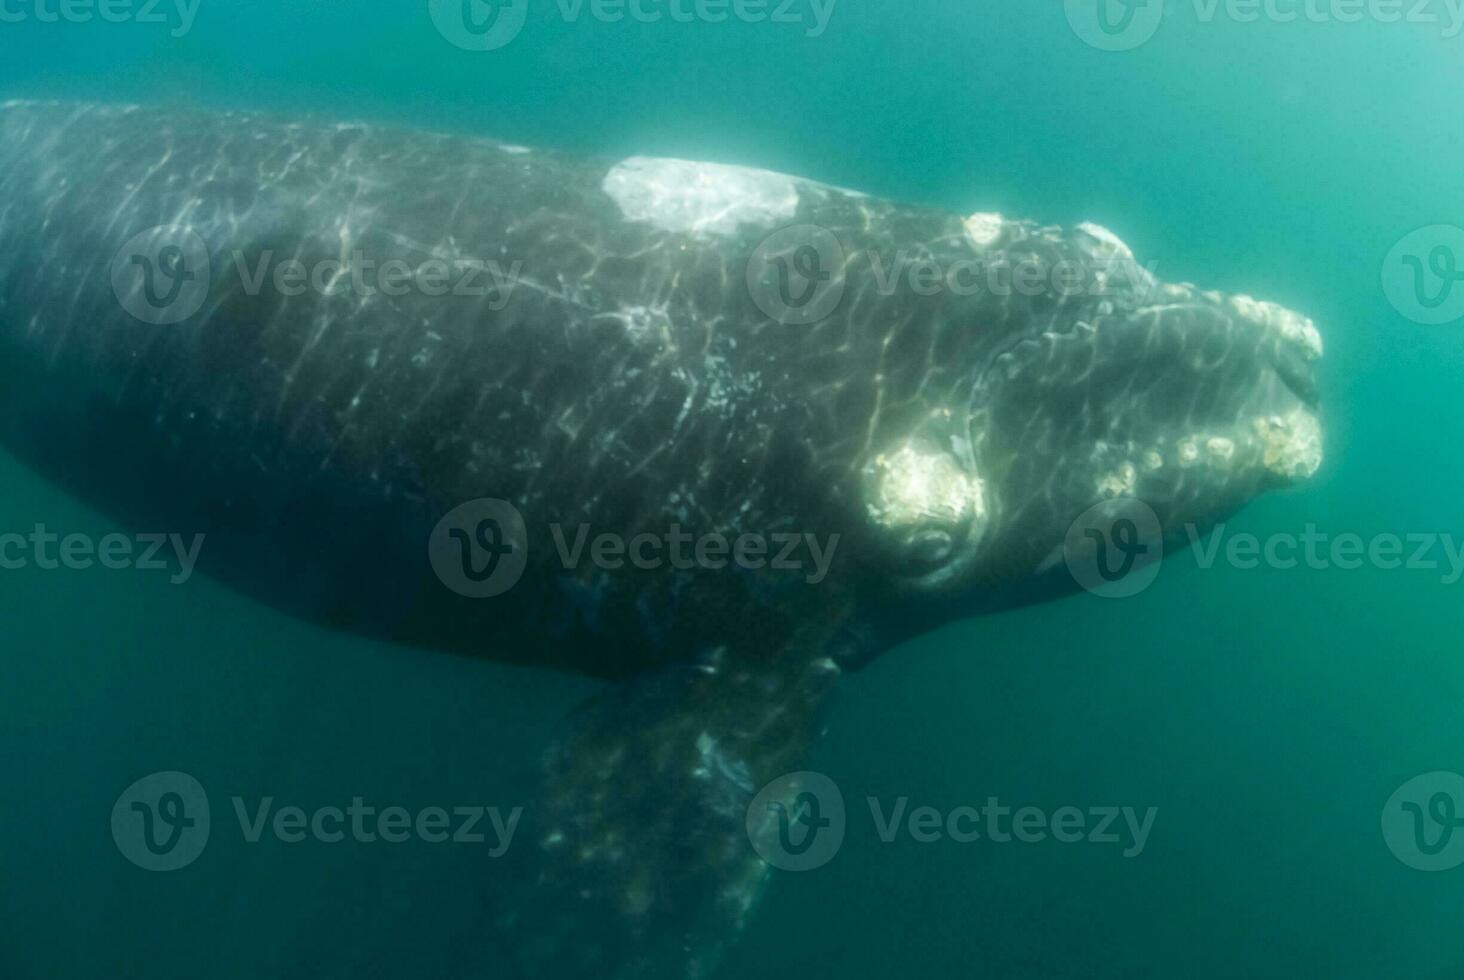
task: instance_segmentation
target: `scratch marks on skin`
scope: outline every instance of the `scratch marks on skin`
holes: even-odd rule
[[[669,313],[669,303],[662,303],[654,306],[636,305],[625,306],[614,312],[599,314],[597,319],[613,320],[622,324],[628,337],[637,344],[650,344],[670,346],[672,342],[672,323]]]

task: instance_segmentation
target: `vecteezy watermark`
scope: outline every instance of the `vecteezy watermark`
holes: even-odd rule
[[[841,536],[791,532],[725,534],[718,532],[697,535],[674,523],[663,531],[645,531],[631,535],[597,530],[590,524],[569,525],[554,522],[547,526],[554,554],[560,566],[569,571],[589,565],[606,572],[707,569],[714,572],[730,569],[803,573],[806,584],[817,585],[827,579]],[[528,564],[528,529],[522,513],[509,502],[485,497],[457,507],[440,520],[429,538],[429,559],[436,575],[452,591],[469,598],[487,598],[503,594],[518,583]]]
[[[402,248],[413,256],[374,256],[359,248],[342,257],[332,257],[309,262],[268,249],[251,254],[234,249],[222,264],[216,262],[202,239],[191,230],[159,226],[134,235],[115,256],[110,269],[113,291],[125,311],[147,324],[162,325],[181,323],[198,313],[215,290],[233,289],[247,296],[260,296],[267,290],[286,298],[312,293],[326,297],[345,296],[364,300],[378,295],[395,298],[411,295],[480,299],[492,311],[504,309],[521,278],[523,263],[436,254],[438,248],[405,242]]]
[[[189,540],[179,534],[147,533],[130,536],[118,533],[109,534],[97,539],[85,534],[73,533],[63,537],[49,530],[45,524],[37,524],[27,535],[16,532],[0,533],[0,571],[18,571],[31,568],[47,571],[62,569],[86,571],[97,567],[113,571],[128,570],[173,572],[169,580],[176,585],[186,584],[193,576],[206,536],[198,533]]]
[[[1119,497],[1098,504],[1083,513],[1071,526],[1063,544],[1063,557],[1074,580],[1087,591],[1104,598],[1128,598],[1148,590],[1160,573],[1164,556],[1164,536],[1161,523],[1155,511],[1142,501],[1131,497]]]
[[[129,239],[114,258],[111,270],[112,291],[124,309],[136,319],[154,325],[177,324],[193,316],[203,307],[210,291],[212,262],[207,246],[197,234],[187,230],[159,226],[141,232]]]
[[[1071,27],[1080,38],[1093,47],[1108,51],[1123,51],[1135,49],[1150,40],[1158,31],[1163,21],[1165,0],[1065,0],[1065,11]]]
[[[757,853],[769,866],[786,871],[801,872],[815,870],[831,862],[842,847],[847,829],[847,813],[843,795],[837,784],[825,774],[804,771],[785,775],[771,782],[758,793],[748,807],[746,826],[749,839]]]
[[[523,516],[513,505],[503,500],[484,498],[468,502],[452,510],[439,521],[429,539],[429,560],[439,580],[455,593],[468,598],[482,599],[501,595],[515,586],[526,570],[528,558],[528,532]]]
[[[1280,533],[1263,536],[1250,533],[1229,534],[1226,523],[1217,525],[1206,544],[1199,528],[1192,524],[1184,527],[1200,569],[1212,569],[1223,558],[1225,566],[1243,571],[1265,568],[1282,571],[1300,569],[1353,571],[1368,568],[1384,571],[1401,570],[1439,572],[1441,584],[1452,586],[1464,579],[1464,542],[1447,533],[1378,534],[1368,537],[1355,533],[1331,534],[1310,523],[1301,534]]]
[[[930,254],[908,251],[848,250],[830,230],[814,225],[800,225],[781,229],[764,239],[749,258],[745,275],[750,296],[758,309],[772,320],[785,325],[812,325],[829,317],[839,308],[850,278],[858,276],[863,287],[877,296],[1032,298],[1042,296],[1061,301],[1081,296],[1101,296],[1113,289],[1125,289],[1139,299],[1158,286],[1154,263],[1141,269],[1124,249],[1107,250],[1095,258],[1047,258],[1035,252],[1014,257],[1003,254],[975,255],[943,261]]]
[[[177,871],[198,860],[208,842],[211,828],[210,809],[207,794],[197,780],[184,772],[168,771],[153,774],[135,782],[118,797],[111,814],[111,832],[119,851],[134,864],[149,871]]]
[[[553,0],[552,8],[563,22],[573,25],[587,18],[603,24],[724,23],[796,25],[804,28],[806,37],[819,38],[826,32],[838,0]],[[465,51],[484,52],[502,49],[518,37],[527,22],[529,0],[428,0],[428,10],[434,25],[446,40]],[[549,3],[542,3],[541,9],[549,9]]]
[[[311,841],[335,845],[348,840],[359,844],[420,842],[486,845],[489,858],[500,858],[509,850],[525,808],[508,809],[484,806],[425,807],[415,812],[399,806],[378,807],[366,804],[362,797],[355,796],[346,807],[326,806],[309,810],[294,805],[276,808],[274,797],[265,797],[251,805],[241,797],[233,797],[233,807],[245,843],[258,843],[267,835],[287,845]]]
[[[1425,872],[1451,871],[1464,865],[1464,776],[1454,772],[1438,771],[1416,777],[1401,787],[1385,805],[1382,818],[1383,837],[1392,853],[1407,866]]]
[[[1404,23],[1439,28],[1443,37],[1452,39],[1464,31],[1464,0],[1191,0],[1187,5],[1179,0],[1065,0],[1066,14],[1075,33],[1090,46],[1108,51],[1126,51],[1139,47],[1154,37],[1165,18],[1166,10],[1190,6],[1198,23],[1209,24],[1222,19],[1239,24],[1265,23],[1356,24],[1367,22],[1386,25]]]
[[[1050,812],[1036,806],[1014,807],[1004,805],[999,797],[988,797],[983,806],[962,806],[950,809],[912,805],[908,796],[886,801],[872,795],[865,800],[877,838],[887,845],[904,839],[921,844],[1040,844],[1047,843],[1121,846],[1124,858],[1137,858],[1146,851],[1159,809],[1110,806],[1062,807]],[[849,816],[841,789],[821,773],[802,772],[786,775],[768,784],[749,804],[746,823],[749,840],[765,863],[780,870],[801,872],[819,869],[834,859],[845,841]]]
[[[99,21],[111,24],[131,23],[168,26],[172,38],[181,38],[191,31],[202,0],[0,0],[0,25],[30,22],[50,24],[89,24]]]
[[[1244,572],[1263,568],[1282,572],[1298,570],[1351,572],[1364,569],[1437,573],[1441,584],[1452,587],[1464,580],[1464,540],[1449,533],[1430,532],[1361,534],[1352,532],[1331,533],[1310,522],[1300,533],[1282,532],[1261,535],[1249,532],[1234,532],[1222,521],[1207,532],[1191,522],[1181,528],[1197,567],[1203,572],[1222,567]],[[1063,557],[1074,580],[1084,589],[1105,598],[1129,598],[1145,591],[1156,581],[1164,562],[1165,534],[1155,510],[1136,498],[1120,497],[1100,503],[1083,514],[1071,525],[1063,546]]]
[[[480,805],[447,807],[431,806],[413,811],[399,806],[378,807],[355,795],[346,806],[301,807],[293,805],[277,806],[274,796],[251,801],[238,795],[230,799],[243,842],[255,845],[268,838],[283,844],[310,842],[337,844],[349,841],[359,844],[420,842],[430,844],[486,845],[489,858],[501,858],[510,848],[524,812],[523,806],[510,809]],[[153,774],[134,783],[119,797],[112,811],[111,827],[115,843],[125,858],[148,871],[176,871],[188,866],[201,856],[213,830],[208,797],[201,784],[189,774],[173,771]]]
[[[566,569],[580,567],[587,558],[594,567],[613,572],[628,568],[646,572],[668,568],[685,571],[698,568],[719,571],[733,567],[749,571],[771,570],[803,572],[806,584],[817,585],[825,581],[841,539],[837,533],[822,538],[816,534],[791,532],[744,533],[733,536],[715,532],[695,536],[675,523],[663,533],[643,532],[627,538],[617,533],[593,533],[589,524],[575,526],[572,538],[568,527],[555,524],[550,529],[559,561]]]
[[[527,22],[528,0],[429,0],[428,7],[430,17],[437,30],[447,41],[464,50],[476,52],[487,52],[505,47],[517,37]]]
[[[749,293],[755,305],[773,321],[787,325],[804,326],[818,323],[833,314],[841,303],[846,287],[848,257],[837,237],[827,229],[811,225],[801,225],[781,229],[761,242],[749,260],[746,276]]]
[[[1441,26],[1444,38],[1455,38],[1464,28],[1464,0],[1191,0],[1199,22],[1207,24],[1221,18],[1243,24],[1266,22],[1285,24],[1304,22],[1312,24],[1355,24],[1366,23]]]
[[[1150,806],[1141,813],[1134,807],[1105,806],[1084,808],[1066,806],[1049,813],[1041,808],[1030,806],[1014,808],[1003,805],[998,797],[989,797],[983,807],[963,806],[946,811],[926,805],[910,809],[908,797],[897,798],[887,809],[875,796],[867,800],[880,840],[892,844],[903,835],[916,843],[929,844],[947,841],[961,845],[983,842],[998,844],[1041,844],[1050,840],[1062,844],[1121,845],[1124,858],[1135,859],[1145,852],[1159,809]]]
[[[1383,263],[1382,288],[1391,305],[1401,314],[1413,322],[1425,325],[1452,324],[1464,319],[1464,228],[1452,225],[1434,225],[1417,229],[1403,238],[1390,250]]]

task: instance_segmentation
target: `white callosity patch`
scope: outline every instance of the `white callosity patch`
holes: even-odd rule
[[[1202,463],[1218,467],[1227,467],[1236,457],[1238,449],[1236,441],[1232,437],[1210,434],[1192,434],[1179,439],[1176,444],[1181,468],[1189,468]]]
[[[1114,471],[1100,478],[1097,488],[1099,495],[1107,499],[1132,496],[1137,492],[1138,474],[1136,467],[1131,463],[1125,462]]]
[[[629,220],[647,222],[664,231],[707,237],[734,234],[743,226],[770,228],[795,216],[800,198],[797,179],[769,171],[728,165],[671,159],[632,157],[613,167],[603,181],[603,190],[614,200]]]
[[[979,212],[965,219],[964,225],[969,239],[980,248],[989,248],[998,242],[1002,234],[1005,223],[1004,217],[1000,213]]]
[[[1198,466],[1232,468],[1240,461],[1247,468],[1257,464],[1290,482],[1299,482],[1315,475],[1323,460],[1322,431],[1317,418],[1305,408],[1297,407],[1288,414],[1264,416],[1253,419],[1249,428],[1222,435],[1210,433],[1196,433],[1181,437],[1175,442],[1180,468],[1187,469]]]
[[[891,454],[878,456],[870,467],[872,494],[867,508],[871,518],[880,525],[891,528],[907,528],[930,523],[948,527],[959,526],[972,519],[979,521],[986,517],[984,486],[981,480],[965,473],[950,455],[908,444]]]
[[[1247,319],[1264,325],[1276,331],[1287,341],[1301,348],[1309,360],[1319,360],[1324,354],[1323,340],[1313,321],[1307,317],[1274,303],[1257,300],[1247,295],[1236,295],[1229,301],[1238,314]]]
[[[1145,474],[1152,474],[1164,468],[1164,458],[1158,450],[1153,448],[1146,449],[1132,441],[1121,444],[1112,444],[1101,439],[1095,444],[1090,456],[1096,475],[1095,490],[1101,499],[1113,499],[1138,496],[1139,484]]]
[[[1294,482],[1308,479],[1316,473],[1323,461],[1322,432],[1317,418],[1305,409],[1297,408],[1286,416],[1272,416],[1255,419],[1255,432],[1263,444],[1263,462],[1266,468],[1277,475]]]

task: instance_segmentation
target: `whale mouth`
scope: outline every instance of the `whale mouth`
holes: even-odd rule
[[[973,444],[982,445],[991,428],[978,428],[983,419],[1015,390],[1029,390],[1034,411],[1025,427],[1040,447],[1062,434],[1058,410],[1042,413],[1042,404],[1078,410],[1079,423],[1066,426],[1076,438],[1078,428],[1121,430],[1145,421],[1157,430],[1167,423],[1178,429],[1251,429],[1251,420],[1300,415],[1315,418],[1322,398],[1315,368],[1325,352],[1321,335],[1311,320],[1278,304],[1181,285],[1154,285],[1162,301],[1125,308],[1109,300],[1097,304],[1090,317],[1073,316],[1070,327],[1024,336],[995,355],[972,395]]]
[[[1317,474],[1324,459],[1317,366],[1323,355],[1322,337],[1310,319],[1276,304],[1179,285],[1152,284],[1140,293],[1109,293],[1061,320],[1062,328],[1026,334],[996,355],[974,385],[969,438],[988,483],[993,532],[989,553],[1002,556],[1002,567],[987,570],[998,577],[1020,576],[1045,566],[1079,516],[1105,501],[1135,498],[1155,512],[1167,538],[1190,524],[1208,526],[1268,491],[1301,483]]]

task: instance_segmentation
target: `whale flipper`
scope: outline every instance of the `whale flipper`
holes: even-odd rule
[[[700,977],[709,975],[723,945],[735,936],[755,904],[770,870],[750,841],[749,808],[762,786],[799,767],[822,725],[820,716],[841,670],[827,657],[791,656],[784,650],[749,661],[745,652],[721,648],[695,666],[671,668],[612,688],[582,708],[545,758],[541,795],[525,817],[524,846],[515,857],[500,923],[519,950],[520,967],[528,977]]]

